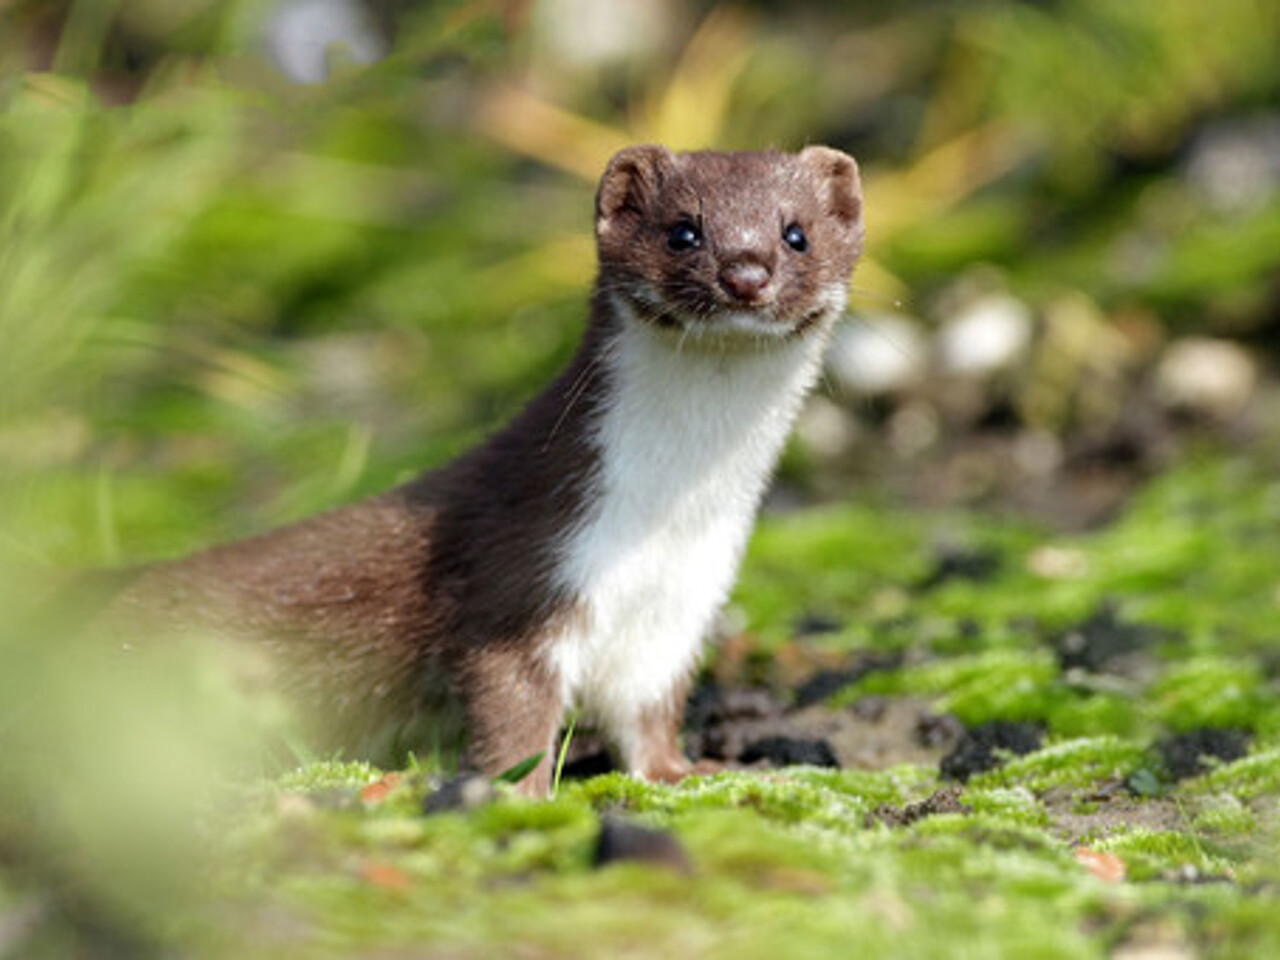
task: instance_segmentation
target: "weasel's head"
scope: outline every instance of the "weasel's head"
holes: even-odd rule
[[[862,196],[856,162],[844,153],[825,147],[812,146],[799,153],[672,153],[661,146],[635,146],[614,155],[601,179],[596,200],[596,234],[600,265],[599,292],[622,300],[644,322],[710,339],[786,339],[826,327],[844,308],[849,276],[863,246]]]

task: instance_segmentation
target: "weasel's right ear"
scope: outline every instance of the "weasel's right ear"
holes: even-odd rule
[[[862,211],[863,205],[861,184],[856,161],[846,153],[824,146],[808,146],[799,154],[800,161],[817,175],[826,207],[826,212],[845,228],[854,245],[855,255],[861,252],[864,232]]]
[[[675,158],[665,147],[654,145],[642,145],[625,148],[611,158],[600,181],[596,197],[596,235],[602,237],[629,219],[647,216],[653,199],[660,188],[663,180],[674,164]]]

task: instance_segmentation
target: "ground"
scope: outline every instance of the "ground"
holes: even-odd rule
[[[672,786],[647,785],[601,769],[589,731],[573,731],[553,799],[534,803],[486,785],[437,792],[448,773],[421,761],[400,772],[321,761],[247,791],[220,841],[228,855],[216,885],[230,892],[242,925],[213,939],[212,953],[252,943],[265,955],[369,956],[957,956],[1266,956],[1280,949],[1276,800],[1280,779],[1280,717],[1274,656],[1280,574],[1272,560],[1280,520],[1280,484],[1244,459],[1223,455],[1181,468],[1144,487],[1114,521],[1085,534],[1057,535],[1024,524],[863,505],[841,505],[765,516],[703,682],[691,700],[686,740],[691,752],[727,761],[732,770]],[[602,843],[625,854],[601,854],[602,823],[656,829],[659,839]]]

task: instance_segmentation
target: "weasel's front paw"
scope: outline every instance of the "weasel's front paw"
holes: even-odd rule
[[[652,764],[639,773],[644,779],[656,782],[676,783],[690,776],[705,776],[717,773],[724,769],[723,765],[715,761],[704,759],[693,762],[682,757],[655,764]]]

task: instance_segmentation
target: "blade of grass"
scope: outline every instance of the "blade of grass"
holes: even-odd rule
[[[540,751],[514,764],[494,777],[494,782],[502,782],[514,785],[526,778],[538,765],[545,755],[545,751]]]
[[[571,715],[569,723],[562,740],[558,754],[552,782],[551,794],[553,798],[557,795],[567,754],[576,726],[577,713]]]

